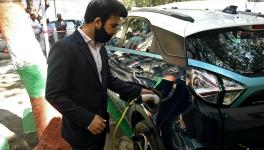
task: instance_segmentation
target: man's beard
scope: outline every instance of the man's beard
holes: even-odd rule
[[[109,41],[113,35],[109,35],[105,30],[103,26],[99,29],[96,29],[95,32],[95,42],[105,43]]]

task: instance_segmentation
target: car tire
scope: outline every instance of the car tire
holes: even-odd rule
[[[177,149],[182,150],[186,150],[189,148],[186,148],[186,145],[184,141],[182,136],[178,133],[177,132],[173,134],[175,135],[172,137],[172,138],[174,142],[174,147]]]
[[[134,150],[158,150],[160,149],[158,144],[157,143],[151,130],[153,130],[148,126],[146,121],[141,121],[137,123],[134,130],[134,134],[136,135],[136,139],[138,140],[133,140],[133,144]]]

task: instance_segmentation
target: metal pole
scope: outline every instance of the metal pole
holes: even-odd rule
[[[54,5],[55,15],[55,19],[57,14],[56,7],[56,0],[54,0]]]
[[[245,8],[246,11],[248,9],[247,0],[244,0]]]
[[[44,37],[45,49],[46,57],[48,56],[49,48],[48,32],[47,29],[46,17],[45,2],[44,0],[43,0],[41,0],[42,15],[43,23],[43,33]]]

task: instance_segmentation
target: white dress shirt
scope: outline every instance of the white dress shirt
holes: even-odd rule
[[[88,45],[95,61],[99,77],[101,84],[102,82],[101,74],[102,68],[102,62],[101,58],[100,51],[102,45],[101,43],[97,43],[95,42],[84,33],[80,28],[79,26],[77,30],[80,32],[80,33],[84,39],[85,41]],[[89,130],[91,125],[91,124],[86,128]]]
[[[40,34],[41,30],[42,27],[37,19],[34,20],[34,22],[31,18],[30,21],[34,34]]]
[[[100,81],[102,84],[101,70],[102,72],[102,62],[101,58],[100,51],[102,44],[103,43],[99,43],[95,42],[84,33],[80,28],[79,26],[77,30],[80,32],[80,33],[84,39],[85,41],[88,45],[93,56],[94,60],[96,64],[97,69]]]

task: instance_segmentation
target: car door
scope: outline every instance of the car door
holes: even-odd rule
[[[106,45],[106,47],[108,50],[109,59],[109,63],[111,67],[112,74],[125,81],[133,82],[141,84],[148,86],[152,86],[155,84],[149,78],[149,72],[155,56],[152,52],[151,47],[152,40],[154,36],[154,32],[151,30],[151,26],[148,20],[144,18],[136,17],[128,17],[127,20],[122,21],[117,33]],[[123,101],[118,100],[114,102],[123,110],[126,106],[128,104]],[[117,94],[110,91],[108,93],[114,100],[119,99]]]

